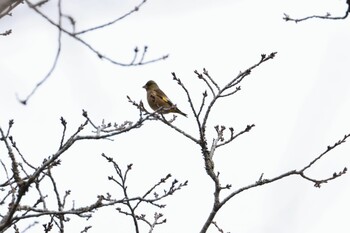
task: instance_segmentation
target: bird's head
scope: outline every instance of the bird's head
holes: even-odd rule
[[[142,87],[146,89],[146,91],[152,89],[157,89],[158,87],[158,85],[152,80],[149,81]]]

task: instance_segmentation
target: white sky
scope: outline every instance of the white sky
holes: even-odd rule
[[[15,98],[15,92],[23,98],[48,71],[55,55],[57,45],[56,30],[24,5],[14,9],[12,17],[0,19],[0,31],[14,30],[10,36],[0,38],[0,65],[2,72],[0,90],[0,125],[5,129],[9,119],[16,119],[12,133],[21,151],[36,165],[58,148],[62,128],[59,121],[61,115],[67,120],[70,134],[82,123],[81,109],[85,109],[96,122],[106,120],[120,123],[126,120],[137,120],[137,110],[127,102],[126,94],[137,101],[146,99],[145,90],[141,87],[152,78],[184,112],[191,114],[185,95],[172,79],[171,72],[175,72],[193,94],[196,105],[200,102],[204,86],[192,71],[207,69],[221,87],[241,71],[256,63],[262,53],[278,52],[277,57],[253,71],[242,84],[242,91],[218,103],[208,125],[209,142],[214,135],[213,125],[222,124],[240,131],[249,123],[257,126],[250,132],[224,148],[218,149],[215,156],[216,168],[220,171],[222,184],[231,183],[233,190],[255,182],[263,172],[267,179],[293,169],[300,169],[350,131],[350,84],[348,70],[350,59],[348,20],[340,21],[311,20],[297,24],[283,21],[283,13],[298,17],[329,12],[342,15],[346,8],[345,1],[281,1],[273,0],[227,1],[150,0],[136,14],[108,28],[88,34],[82,37],[106,55],[123,62],[131,61],[134,46],[148,46],[147,59],[170,53],[169,59],[150,65],[133,68],[119,67],[100,60],[82,45],[64,35],[61,59],[54,74],[25,106],[20,105]],[[169,172],[180,181],[189,180],[189,186],[167,199],[168,207],[163,211],[168,219],[167,224],[160,226],[156,232],[198,232],[209,214],[212,203],[213,186],[205,172],[199,147],[159,122],[147,122],[141,129],[116,137],[114,141],[93,141],[77,143],[62,158],[64,164],[56,170],[61,190],[71,189],[76,206],[87,204],[98,194],[109,192],[117,194],[117,188],[107,181],[107,175],[113,175],[113,170],[100,155],[103,151],[124,166],[133,162],[134,167],[130,177],[129,190],[135,192],[144,190]],[[227,232],[278,232],[289,233],[350,232],[348,216],[350,201],[349,174],[317,189],[310,183],[297,177],[291,177],[275,183],[245,192],[233,199],[220,211],[215,220]],[[84,29],[111,20],[133,8],[140,1],[83,1],[63,1],[63,11],[76,17],[78,29]],[[86,225],[95,225],[89,232],[132,232],[132,221],[111,211],[99,211],[93,221],[67,225],[67,231],[78,232]],[[325,178],[349,165],[350,143],[346,143],[329,154],[306,173],[313,178]],[[196,136],[195,120],[191,116],[187,119],[179,116],[174,124]],[[48,4],[42,9],[55,13],[55,4]],[[3,144],[0,148],[1,160],[6,155]],[[218,232],[212,226],[208,232]]]

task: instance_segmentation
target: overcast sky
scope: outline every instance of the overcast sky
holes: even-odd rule
[[[343,15],[346,8],[345,1],[305,1],[252,0],[248,1],[180,0],[175,1],[149,0],[137,13],[110,27],[82,36],[92,45],[104,54],[122,62],[130,62],[135,46],[148,46],[147,60],[170,54],[167,60],[140,67],[120,67],[99,59],[82,45],[63,35],[61,57],[54,73],[25,106],[18,103],[15,96],[25,97],[50,68],[57,49],[57,31],[24,4],[14,9],[13,16],[0,19],[0,32],[12,28],[12,35],[0,38],[0,65],[1,69],[0,102],[0,125],[6,129],[9,118],[15,120],[13,134],[22,152],[36,165],[57,150],[62,130],[59,119],[62,115],[68,122],[68,133],[72,133],[83,121],[80,110],[85,109],[96,122],[107,121],[121,123],[125,120],[136,120],[139,112],[126,100],[126,94],[136,101],[146,101],[146,94],[142,86],[149,80],[154,80],[183,111],[189,114],[188,118],[179,116],[174,124],[197,137],[195,122],[184,92],[172,79],[171,72],[175,72],[194,96],[195,104],[199,104],[205,87],[196,77],[194,70],[200,71],[205,67],[221,87],[242,71],[259,61],[261,53],[278,52],[277,56],[253,71],[242,84],[242,91],[218,103],[208,124],[209,141],[215,136],[213,125],[222,124],[240,131],[248,124],[256,124],[255,128],[224,148],[217,149],[215,163],[223,184],[232,184],[232,191],[255,182],[263,172],[266,179],[293,169],[300,169],[350,131],[350,83],[349,79],[350,47],[349,20],[332,21],[310,20],[296,24],[283,21],[283,13],[298,17],[329,12],[333,15]],[[62,157],[62,166],[56,169],[61,190],[71,189],[76,206],[87,204],[99,194],[108,192],[117,194],[119,190],[106,180],[108,175],[113,175],[113,168],[99,155],[103,152],[112,157],[124,167],[130,163],[134,164],[130,179],[130,190],[136,193],[150,186],[169,172],[180,181],[189,180],[189,186],[169,198],[165,212],[168,223],[159,227],[157,232],[198,232],[209,214],[212,203],[213,184],[206,174],[199,147],[160,122],[148,122],[138,130],[116,137],[114,141],[92,141],[78,143]],[[318,188],[296,176],[240,194],[221,209],[215,220],[227,232],[255,233],[260,232],[292,233],[349,232],[350,186],[348,174]],[[141,1],[84,1],[63,1],[63,12],[75,17],[78,30],[108,22],[131,9]],[[89,232],[132,232],[132,221],[112,210],[99,213],[90,223],[68,224],[67,231],[78,232],[87,224],[95,225]],[[348,142],[330,153],[310,170],[308,175],[314,178],[326,178],[350,165],[350,143]],[[56,2],[42,7],[49,15],[56,12]],[[0,153],[5,156],[5,148],[1,144]],[[209,232],[217,232],[212,226]],[[77,176],[77,167],[82,175]],[[63,24],[70,29],[69,22]]]

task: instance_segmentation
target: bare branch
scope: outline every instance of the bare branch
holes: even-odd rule
[[[147,0],[142,0],[142,2],[136,6],[130,11],[123,15],[107,23],[105,23],[101,25],[93,27],[75,33],[73,34],[77,35],[89,32],[106,27],[114,24],[119,21],[120,21],[125,18],[136,12],[145,4]]]
[[[187,89],[183,84],[180,79],[176,76],[175,72],[172,72],[173,80],[175,80],[178,84],[179,85],[180,85],[185,92],[188,99],[188,101],[192,110],[193,114],[196,116],[197,114],[195,109],[193,103],[192,99]]]
[[[93,226],[87,226],[79,233],[84,233],[88,232],[88,230]]]
[[[194,72],[197,76],[198,78],[204,81],[211,91],[212,95],[215,96],[215,93],[211,85],[208,81],[208,80],[204,78],[203,74],[199,73],[196,69]],[[205,71],[205,68],[204,69]]]
[[[216,82],[215,83],[214,79],[210,78],[212,77],[210,76],[208,71],[204,68],[203,69],[203,73],[211,82],[216,88],[218,90],[220,90],[220,88]]]
[[[53,154],[43,161],[40,166],[33,166],[26,160],[18,148],[12,136],[9,136],[13,121],[9,121],[9,128],[6,133],[0,126],[0,138],[4,143],[8,152],[11,163],[11,170],[13,174],[10,178],[9,174],[6,182],[1,185],[4,187],[10,186],[8,194],[3,198],[3,202],[11,197],[8,204],[9,207],[7,212],[0,221],[0,232],[4,231],[17,222],[23,219],[38,217],[48,215],[53,216],[52,223],[60,229],[63,229],[65,220],[64,216],[70,214],[82,217],[90,218],[92,214],[87,214],[95,209],[110,205],[114,205],[118,203],[125,203],[126,200],[121,200],[109,201],[101,196],[98,201],[86,207],[68,210],[64,210],[65,204],[70,191],[66,191],[62,199],[51,171],[52,168],[60,164],[60,156],[72,146],[76,142],[80,140],[95,139],[95,140],[109,138],[129,131],[141,127],[143,123],[150,118],[149,116],[143,117],[142,115],[136,123],[129,122],[126,126],[125,124],[110,130],[101,130],[99,134],[91,135],[80,135],[87,125],[95,126],[90,119],[86,111],[83,111],[85,122],[79,126],[75,132],[67,139],[63,136],[61,140],[59,149]],[[57,210],[47,210],[45,200],[46,196],[42,194],[39,184],[45,177],[49,178],[53,186],[55,196],[57,200]],[[20,204],[23,197],[33,183],[40,197],[34,205],[28,206]],[[19,154],[27,166],[34,170],[30,174],[22,164],[18,163],[15,152]],[[66,121],[61,117],[61,123],[66,127]],[[139,201],[143,198],[135,198],[129,201]],[[44,208],[36,208],[41,202]],[[22,214],[14,214],[19,212],[24,211]],[[152,200],[143,200],[148,201],[152,202]],[[66,130],[64,128],[64,136]],[[24,172],[24,176],[20,173]],[[5,164],[2,163],[5,169]],[[105,203],[102,201],[108,201]]]
[[[28,0],[24,0],[28,5],[32,9],[41,16],[48,22],[54,26],[58,29],[58,46],[56,54],[53,63],[48,72],[41,81],[39,81],[31,91],[25,98],[21,98],[16,94],[18,101],[24,105],[26,105],[31,97],[35,94],[39,87],[43,85],[53,73],[57,65],[61,52],[61,41],[62,33],[64,33],[82,44],[96,54],[100,59],[104,59],[108,61],[113,64],[120,66],[137,66],[144,65],[156,62],[167,59],[168,55],[163,56],[155,59],[145,60],[145,58],[147,51],[147,46],[145,46],[142,55],[138,60],[138,51],[137,47],[134,51],[134,57],[130,63],[119,62],[105,55],[104,55],[84,40],[77,35],[79,35],[105,27],[109,26],[121,20],[135,12],[147,1],[144,0],[132,10],[124,15],[108,23],[88,29],[75,33],[75,21],[73,17],[63,14],[61,6],[61,1],[58,1],[58,10],[59,14],[57,23],[48,16],[43,13],[43,11],[39,10],[39,7],[47,2],[47,0],[41,1],[35,4],[34,4]],[[73,27],[73,32],[71,32],[62,27],[62,18],[67,18],[70,22]],[[11,33],[11,30],[9,30],[0,34],[1,35],[7,35]],[[23,1],[16,1],[15,0],[16,4]]]
[[[82,44],[94,53],[101,59],[104,59],[108,61],[113,64],[120,66],[137,66],[144,65],[167,59],[169,55],[164,55],[164,56],[146,61],[142,61],[130,63],[125,63],[119,62],[103,54],[93,47],[88,43],[73,32],[70,32],[62,27],[51,19],[36,7],[28,0],[25,0],[28,5],[36,12],[51,24],[56,27],[62,32],[66,34],[72,38],[76,40]]]
[[[218,143],[216,147],[217,147],[217,148],[227,144],[231,142],[239,136],[250,131],[254,126],[255,128],[255,125],[253,124],[249,125],[247,125],[246,128],[237,134],[235,136],[233,132],[234,132],[233,128],[229,128],[231,133],[230,139],[227,140],[222,142],[223,143]]]
[[[198,112],[198,114],[196,114],[196,118],[197,116],[198,118],[201,113],[205,104],[205,101],[208,95],[207,96],[207,91],[204,91],[203,94],[202,102]]]
[[[194,142],[198,144],[199,142],[196,138],[187,133],[183,130],[176,126],[172,124],[173,123],[169,121],[164,118],[164,116],[157,118],[162,121],[162,122],[170,127],[184,136],[188,138]],[[175,115],[174,117],[176,117]]]
[[[126,184],[127,176],[132,167],[132,164],[128,165],[126,170],[122,171],[118,164],[110,157],[108,157],[104,154],[101,155],[108,160],[108,162],[112,163],[114,167],[117,174],[117,178],[112,177],[114,176],[109,176],[108,179],[113,181],[122,189],[124,197],[122,203],[127,207],[128,211],[123,210],[123,209],[118,207],[117,210],[118,212],[126,215],[131,217],[133,221],[135,228],[135,232],[139,232],[139,226],[138,221],[142,221],[146,223],[150,228],[150,232],[152,232],[155,226],[166,222],[166,220],[160,220],[163,215],[159,213],[155,213],[154,218],[154,222],[152,223],[146,219],[146,215],[142,214],[137,214],[137,209],[141,203],[147,203],[152,205],[158,208],[163,208],[166,206],[162,204],[158,204],[158,202],[171,195],[182,188],[182,187],[186,186],[188,182],[180,183],[175,179],[171,184],[171,185],[168,189],[164,190],[163,194],[158,194],[155,189],[166,183],[171,176],[171,174],[169,174],[163,178],[149,189],[145,193],[142,197],[138,197],[130,198],[127,191],[127,186]],[[154,198],[146,198],[153,192]]]
[[[19,99],[18,95],[16,95],[19,102],[23,104],[24,105],[26,105],[31,97],[33,96],[39,87],[45,83],[52,74],[55,69],[57,65],[58,60],[60,56],[61,52],[62,40],[61,42],[62,35],[62,31],[60,30],[58,30],[58,35],[57,39],[58,45],[55,57],[52,65],[48,72],[42,80],[38,82],[32,90],[28,96],[23,99]],[[59,0],[58,3],[58,10],[59,14],[58,21],[58,28],[61,28],[62,18],[61,4],[61,0]],[[34,6],[32,7],[36,9],[36,6]]]
[[[17,6],[23,2],[23,0],[2,0],[0,3],[0,19],[5,16],[7,15],[11,16],[10,10],[11,11]]]
[[[343,139],[340,140],[335,143],[333,144],[335,145],[329,146],[328,146],[326,150],[317,157],[306,166],[302,169],[301,168],[300,172],[304,172],[305,171],[309,168],[320,159],[326,154],[330,151],[334,149],[340,145],[344,143],[345,143],[347,138],[350,137],[350,134],[345,134],[347,135],[344,135]]]
[[[152,233],[156,225],[160,225],[161,224],[166,223],[166,219],[161,219],[163,216],[163,214],[159,213],[156,212],[154,215],[154,220],[152,224],[150,224],[150,228],[149,233]]]
[[[8,30],[4,31],[6,32],[0,33],[0,36],[7,36],[11,34],[12,32],[12,30],[10,29]]]
[[[212,223],[220,233],[224,233],[223,229],[221,229],[215,221],[212,221]]]
[[[244,191],[274,182],[285,178],[294,175],[298,175],[307,180],[313,182],[315,187],[320,187],[320,183],[327,183],[327,181],[332,180],[339,177],[347,172],[347,168],[344,168],[340,173],[334,173],[332,177],[322,180],[318,180],[309,178],[304,175],[304,171],[309,168],[313,165],[322,157],[336,147],[344,142],[346,138],[350,136],[350,134],[346,134],[344,138],[333,145],[328,147],[327,150],[315,159],[313,160],[306,166],[299,171],[295,170],[291,170],[273,178],[267,179],[262,179],[263,175],[260,176],[259,180],[251,184],[238,189],[230,194],[221,201],[214,206],[203,227],[201,231],[202,233],[206,232],[210,224],[213,220],[216,214],[223,205],[233,197],[243,192]],[[213,193],[219,197],[220,191]]]
[[[350,11],[350,0],[346,0],[347,8],[343,16],[330,16],[332,15],[328,12],[324,15],[315,15],[309,16],[302,18],[297,19],[295,18],[291,18],[288,14],[284,13],[284,15],[283,19],[286,21],[292,21],[296,23],[303,21],[305,21],[311,19],[319,19],[336,20],[342,20],[347,18]]]
[[[14,140],[13,137],[9,137],[9,139],[11,143],[11,145],[16,151],[20,156],[22,160],[26,165],[34,170],[37,169],[32,165],[26,160],[24,155],[22,154],[17,146],[17,144]]]
[[[62,148],[66,132],[66,129],[67,123],[63,117],[60,118],[61,123],[63,126],[63,131],[61,139],[59,148]]]

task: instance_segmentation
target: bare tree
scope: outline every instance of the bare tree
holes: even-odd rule
[[[172,178],[171,174],[167,174],[155,182],[147,189],[137,195],[130,195],[128,188],[135,184],[129,183],[128,177],[134,167],[131,163],[124,168],[110,156],[103,153],[101,158],[114,168],[114,174],[109,176],[108,180],[119,188],[122,198],[117,198],[115,193],[102,192],[87,205],[77,206],[68,204],[71,199],[71,190],[60,190],[54,171],[59,170],[62,160],[62,155],[71,149],[73,145],[81,141],[88,141],[93,144],[96,140],[107,139],[114,139],[133,130],[139,129],[150,120],[161,122],[197,145],[199,150],[198,155],[202,157],[206,174],[211,180],[213,192],[212,207],[199,232],[206,233],[211,225],[219,232],[224,232],[215,219],[216,215],[222,207],[239,194],[260,186],[270,184],[291,176],[297,176],[312,183],[316,188],[343,175],[347,172],[347,168],[334,172],[325,178],[314,178],[307,174],[310,168],[340,145],[345,143],[350,134],[344,135],[340,140],[329,146],[302,167],[286,171],[275,177],[265,178],[263,172],[257,179],[246,185],[232,191],[232,184],[222,184],[220,177],[220,172],[215,166],[215,157],[220,147],[227,146],[236,139],[254,129],[255,124],[249,124],[238,132],[232,127],[221,125],[208,125],[208,120],[213,112],[213,107],[222,99],[232,97],[241,90],[241,84],[256,69],[267,62],[275,58],[277,53],[263,54],[257,62],[234,77],[227,84],[219,84],[209,73],[205,68],[202,72],[195,71],[195,77],[202,81],[205,87],[199,106],[195,105],[197,97],[192,96],[189,87],[191,83],[185,84],[172,72],[172,76],[187,97],[197,129],[197,135],[193,135],[173,123],[177,118],[167,119],[163,114],[161,108],[154,112],[147,112],[142,102],[137,102],[128,97],[130,103],[139,110],[139,117],[134,121],[127,121],[120,123],[106,123],[96,124],[91,120],[86,111],[83,111],[83,121],[71,135],[67,135],[67,121],[63,118],[59,119],[62,125],[62,133],[58,148],[50,155],[46,156],[40,164],[36,164],[31,161],[30,156],[25,156],[12,133],[14,121],[10,120],[7,127],[0,127],[0,142],[7,152],[7,157],[0,158],[1,170],[4,175],[0,177],[0,206],[6,208],[1,208],[0,233],[12,229],[16,232],[27,232],[34,224],[43,223],[43,232],[49,232],[56,228],[60,232],[65,232],[65,228],[70,216],[86,219],[92,218],[97,210],[109,207],[115,208],[116,212],[122,215],[128,216],[136,232],[141,232],[139,225],[143,224],[148,227],[148,232],[153,232],[157,226],[166,222],[166,218],[160,211],[165,205],[166,198],[188,185],[188,181],[180,182]],[[34,3],[28,0],[5,0],[0,3],[0,18],[12,15],[16,7],[23,4],[41,16],[43,20],[57,29],[57,49],[52,64],[47,73],[34,87],[32,91],[23,99],[18,98],[22,104],[27,104],[29,100],[36,92],[49,78],[55,70],[62,50],[62,35],[78,42],[100,59],[105,60],[114,65],[128,67],[144,65],[166,59],[166,55],[146,60],[148,47],[133,49],[133,55],[130,62],[122,62],[105,54],[86,41],[82,35],[110,26],[137,12],[147,2],[145,0],[123,15],[102,24],[84,29],[77,29],[75,17],[64,13],[61,0],[57,0],[58,17],[54,19],[41,9],[43,5],[53,1],[45,0]],[[327,13],[325,16],[310,16],[300,19],[294,19],[285,14],[284,20],[298,22],[313,18],[330,19],[346,19],[350,10],[350,0],[347,0],[347,9],[344,16],[334,17]],[[214,128],[216,133],[215,138],[209,138],[207,131],[208,126]],[[143,213],[143,209],[155,208],[154,214],[151,218]],[[11,28],[0,33],[3,37],[11,35]],[[20,229],[19,224],[25,221],[29,222],[26,229]],[[62,20],[67,20],[71,23],[69,28],[63,27]],[[88,225],[82,227],[82,232],[87,232],[92,226]],[[48,202],[49,198],[55,200],[55,206]],[[29,196],[34,198],[28,201],[24,197]],[[47,187],[45,183],[49,183],[51,187]]]
[[[172,73],[173,78],[181,87],[187,96],[197,127],[198,135],[194,136],[171,123],[176,119],[174,118],[170,121],[160,114],[154,116],[164,124],[197,144],[202,155],[205,169],[212,182],[214,193],[212,203],[212,208],[200,232],[201,233],[207,232],[211,224],[215,225],[219,232],[223,232],[214,220],[217,213],[227,202],[237,195],[254,188],[276,182],[290,176],[296,175],[312,183],[315,187],[320,188],[322,185],[343,175],[348,171],[346,167],[340,171],[335,172],[329,177],[321,179],[311,177],[306,173],[312,166],[335,148],[344,143],[349,136],[350,138],[350,133],[345,135],[342,139],[327,147],[321,154],[317,155],[309,162],[300,168],[287,171],[277,176],[270,178],[265,178],[263,173],[252,183],[232,191],[226,195],[221,194],[223,190],[230,190],[233,186],[230,184],[222,185],[220,178],[220,171],[215,170],[215,163],[214,156],[219,147],[226,146],[240,136],[247,133],[252,130],[255,126],[254,124],[248,124],[245,129],[235,132],[233,128],[222,125],[218,125],[214,126],[216,133],[216,137],[211,140],[207,136],[208,121],[214,105],[223,98],[227,98],[232,96],[241,90],[241,82],[252,73],[252,71],[264,63],[274,58],[277,53],[274,52],[268,55],[262,54],[259,62],[240,73],[230,81],[222,86],[216,83],[215,79],[210,76],[208,71],[204,68],[202,73],[194,71],[198,78],[204,82],[206,89],[203,93],[201,104],[198,106],[194,106],[194,99],[182,81],[177,77],[175,73]],[[129,100],[136,106],[147,114],[154,114],[146,111],[143,107],[143,103],[139,103]],[[161,108],[156,112],[162,112]]]
[[[203,81],[205,88],[199,105],[195,106],[193,97],[183,82],[172,72],[172,76],[185,93],[192,111],[191,117],[195,119],[198,132],[197,136],[192,135],[174,124],[175,116],[170,120],[160,113],[165,111],[161,108],[153,112],[148,112],[141,101],[137,102],[128,97],[130,103],[139,110],[139,117],[135,122],[127,121],[120,124],[110,123],[95,124],[88,116],[87,112],[83,111],[84,121],[71,136],[66,137],[67,122],[61,117],[61,123],[63,127],[61,139],[57,150],[51,155],[46,157],[40,165],[33,164],[28,157],[24,156],[11,133],[14,122],[11,120],[7,129],[0,127],[1,140],[8,153],[8,160],[1,159],[2,169],[6,177],[1,177],[0,186],[2,195],[0,204],[7,206],[6,211],[1,211],[0,232],[4,232],[11,227],[19,232],[18,223],[27,219],[32,220],[34,224],[44,217],[49,217],[49,221],[44,224],[44,232],[49,232],[55,227],[61,232],[65,232],[65,225],[71,215],[88,219],[92,217],[95,210],[112,206],[116,207],[117,212],[130,217],[136,232],[140,232],[139,223],[145,223],[151,233],[157,225],[165,223],[166,220],[161,212],[155,211],[152,220],[143,214],[139,206],[146,204],[146,208],[162,208],[166,206],[161,201],[187,185],[187,181],[180,183],[175,179],[169,182],[171,175],[169,174],[162,178],[143,193],[137,196],[130,196],[127,187],[131,185],[126,180],[132,168],[132,163],[124,169],[109,156],[102,154],[103,158],[114,167],[116,175],[107,178],[120,188],[123,198],[116,198],[108,192],[99,194],[88,206],[74,207],[68,206],[67,201],[70,196],[71,190],[66,190],[62,196],[57,184],[53,171],[60,167],[62,154],[66,153],[75,144],[79,141],[90,140],[90,144],[95,140],[110,139],[133,130],[138,129],[149,120],[161,122],[197,144],[203,160],[205,170],[213,185],[213,192],[212,207],[205,222],[199,232],[205,233],[212,224],[219,232],[224,232],[215,221],[215,217],[221,208],[233,198],[240,194],[257,187],[273,183],[293,175],[298,176],[310,182],[319,189],[322,185],[343,175],[347,172],[347,167],[325,178],[313,178],[307,174],[308,170],[335,148],[344,143],[350,134],[346,134],[343,138],[328,147],[313,159],[300,168],[287,171],[275,177],[265,178],[263,173],[253,182],[235,190],[231,190],[232,184],[223,185],[220,180],[220,173],[215,166],[215,157],[218,148],[228,145],[240,136],[249,132],[254,128],[255,124],[249,124],[243,129],[237,132],[231,127],[213,125],[217,135],[210,140],[207,134],[208,120],[213,111],[213,107],[222,99],[231,97],[241,90],[241,83],[256,69],[264,63],[275,58],[276,52],[268,55],[263,54],[258,62],[236,76],[223,86],[217,83],[205,68],[202,72],[195,71],[197,78]],[[23,197],[29,193],[37,197],[27,204]],[[49,196],[56,198],[55,208],[50,207],[47,201]],[[49,181],[52,188],[43,187],[44,181]],[[88,231],[92,226],[88,225],[83,228],[82,232]],[[85,134],[87,128],[93,129],[92,133]],[[223,194],[224,190],[229,191],[228,194]]]

